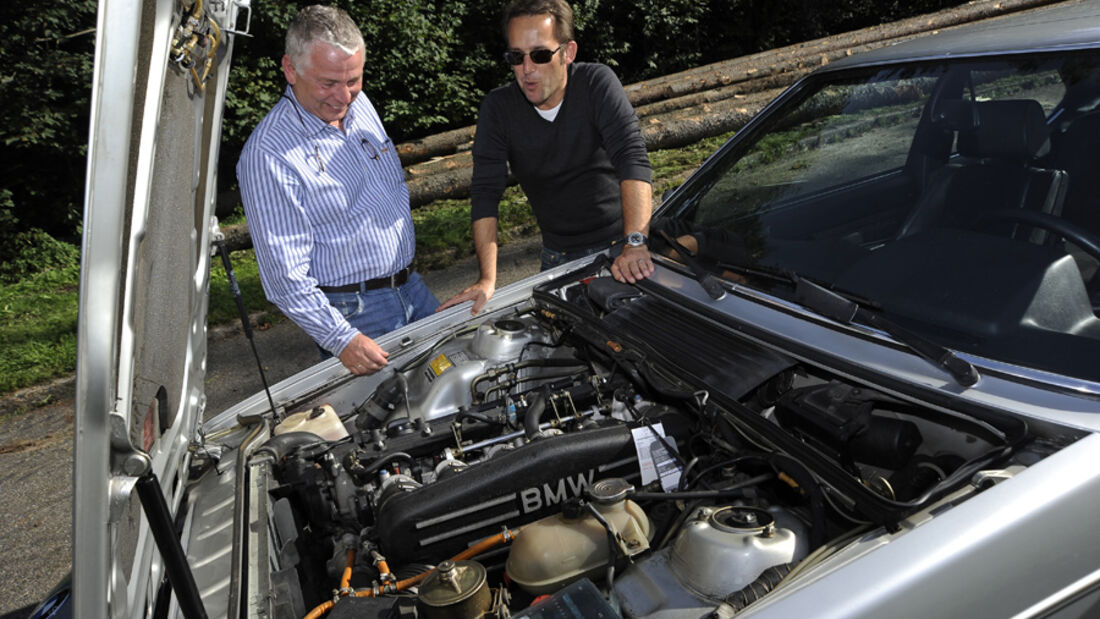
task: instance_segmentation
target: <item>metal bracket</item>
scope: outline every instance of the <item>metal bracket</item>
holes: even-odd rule
[[[239,21],[239,15],[242,9],[247,11],[247,18],[245,22],[244,30],[228,29],[225,32],[229,34],[251,37],[254,35],[250,34],[251,10],[251,0],[233,0],[232,4],[235,10],[233,16],[233,22],[235,27]]]

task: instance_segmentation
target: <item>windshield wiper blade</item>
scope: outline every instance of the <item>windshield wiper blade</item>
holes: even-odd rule
[[[725,287],[697,261],[693,253],[676,240],[664,230],[659,230],[658,234],[672,247],[676,250],[683,262],[687,265],[694,275],[695,279],[712,299],[719,300],[725,296],[726,292]]]
[[[959,384],[965,387],[974,386],[980,377],[975,367],[948,349],[902,327],[876,313],[868,311],[855,302],[837,293],[792,273],[795,289],[796,301],[805,307],[843,324],[852,324],[857,318],[861,322],[881,330],[909,348],[919,356],[948,372]]]

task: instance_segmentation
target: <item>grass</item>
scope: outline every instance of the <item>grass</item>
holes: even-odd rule
[[[416,233],[416,263],[419,270],[432,270],[445,268],[457,260],[474,254],[468,200],[440,200],[414,210],[413,217]],[[498,208],[498,240],[502,244],[537,233],[537,226],[532,212],[525,196],[517,186],[507,188]]]
[[[0,284],[0,348],[4,351],[0,357],[0,392],[4,393],[71,373],[75,365],[79,265],[72,264],[42,271],[14,284]]]
[[[653,169],[653,191],[656,196],[660,196],[665,192],[678,186],[716,150],[733,136],[735,132],[729,132],[724,134],[704,139],[692,144],[679,148],[654,151],[650,153],[650,158]]]
[[[0,393],[6,393],[72,373],[75,367],[79,267],[74,261],[29,276],[15,283],[0,284],[0,351]],[[417,267],[423,271],[443,268],[473,253],[468,200],[440,200],[412,211],[417,237]],[[687,147],[650,152],[654,172],[654,194],[658,196],[678,185],[732,134],[704,139]],[[264,297],[253,252],[245,249],[231,254],[234,269],[246,308],[251,315],[260,312],[259,322],[279,320],[281,315]],[[502,244],[537,233],[537,226],[524,194],[517,186],[507,190],[500,206],[500,239]],[[236,322],[240,319],[220,258],[212,261],[208,323],[214,325]]]
[[[259,324],[272,321],[278,314],[277,308],[266,300],[259,278],[258,269],[253,249],[231,252],[230,256],[233,268],[246,309],[249,313],[264,312],[259,318]],[[227,277],[220,256],[216,256],[212,259],[209,289],[208,324],[214,325],[239,322],[240,318],[239,312],[229,286]]]

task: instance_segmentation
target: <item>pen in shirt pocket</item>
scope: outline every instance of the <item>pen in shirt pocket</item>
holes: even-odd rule
[[[381,149],[376,148],[372,142],[367,138],[361,138],[361,146],[367,151],[367,155],[373,160],[377,160],[380,158],[380,154],[388,152],[390,147],[392,144],[391,140],[387,137],[383,143]]]

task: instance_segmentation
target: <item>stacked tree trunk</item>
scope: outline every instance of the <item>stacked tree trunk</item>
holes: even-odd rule
[[[653,150],[678,147],[740,128],[782,90],[812,70],[844,57],[914,38],[934,34],[947,27],[1054,3],[1050,0],[978,0],[955,8],[720,62],[626,86],[627,96],[636,109],[647,148]],[[398,145],[398,151],[406,168],[412,206],[416,207],[440,198],[459,198],[468,196],[472,167],[471,148],[476,127],[470,126]]]
[[[1052,0],[975,0],[959,7],[724,61],[625,86],[629,100],[635,107],[647,148],[651,150],[680,147],[710,137],[739,129],[785,88],[812,70],[844,57],[919,37],[933,35],[943,28],[1056,3]],[[462,198],[468,196],[472,171],[471,149],[476,127],[469,126],[397,145],[397,150],[405,169],[413,208],[444,198]],[[246,235],[236,234],[231,244],[248,243]]]

